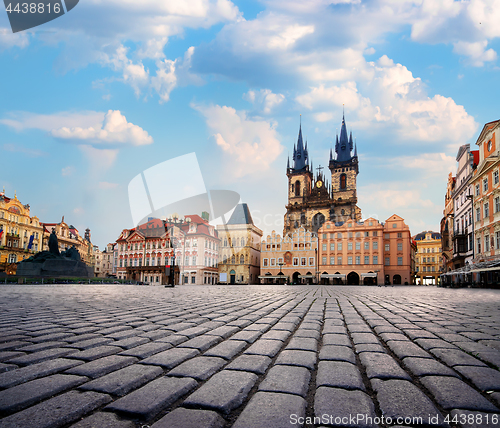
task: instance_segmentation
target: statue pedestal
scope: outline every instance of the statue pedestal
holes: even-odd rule
[[[90,278],[94,277],[93,268],[88,266],[83,262],[75,260],[59,258],[45,260],[43,263],[29,262],[18,263],[16,276],[33,277],[77,277]]]

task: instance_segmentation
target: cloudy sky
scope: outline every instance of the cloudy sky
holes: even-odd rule
[[[473,146],[484,123],[499,119],[500,0],[240,0],[81,0],[77,7],[60,18],[33,29],[12,34],[6,12],[0,11],[0,186],[5,186],[7,196],[17,195],[42,221],[55,222],[62,218],[82,231],[89,226],[95,244],[114,242],[123,228],[133,227],[128,192],[129,183],[144,170],[166,161],[195,151],[206,189],[236,190],[249,205],[256,223],[266,232],[276,229],[281,233],[287,195],[286,163],[298,133],[300,116],[314,166],[327,166],[329,151],[341,124],[343,105],[348,128],[356,139],[360,161],[357,198],[364,218],[371,216],[384,220],[395,212],[406,220],[412,233],[439,228],[448,173],[456,170],[455,157],[460,145],[469,143]],[[200,172],[188,168],[156,178],[155,188],[178,189]]]

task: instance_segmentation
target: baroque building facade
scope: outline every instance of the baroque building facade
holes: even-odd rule
[[[221,242],[220,258],[218,267],[219,277],[220,284],[248,284],[257,283],[260,271],[261,250],[260,243],[263,233],[254,223],[247,204],[243,203],[236,206],[228,222],[222,225],[218,225],[217,229]]]
[[[274,231],[261,242],[261,274],[259,277],[261,283],[266,284],[271,284],[275,283],[284,284],[315,283],[318,264],[318,238],[316,233],[307,231],[302,227],[290,234],[282,237]]]
[[[13,198],[5,197],[5,189],[0,194],[0,272],[6,272],[9,274],[15,274],[16,270],[16,263],[21,261],[30,257],[35,253],[41,250],[43,239],[43,227],[37,217],[30,214],[30,206],[19,201],[16,193]]]
[[[357,206],[357,176],[359,172],[357,149],[353,141],[352,132],[348,135],[344,117],[343,116],[340,135],[336,137],[335,150],[335,156],[330,149],[330,157],[328,167],[330,173],[327,177],[323,172],[323,167],[318,167],[315,175],[309,154],[307,144],[303,142],[302,131],[300,124],[297,143],[293,150],[293,166],[290,166],[290,158],[287,162],[288,192],[288,200],[284,222],[283,237],[301,228],[316,233],[325,221],[342,222],[352,219],[358,222],[361,218],[361,211]]]
[[[439,281],[439,277],[443,268],[441,263],[442,245],[441,237],[440,233],[429,231],[424,231],[414,236],[413,238],[416,242],[417,247],[416,262],[416,269],[417,285],[438,285]]]

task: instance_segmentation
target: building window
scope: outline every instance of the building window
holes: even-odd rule
[[[364,248],[365,250],[369,250],[369,243],[370,242],[366,241],[364,243]]]
[[[476,208],[476,221],[479,222],[480,220],[480,208]]]
[[[500,212],[500,197],[496,197],[494,200],[495,206],[495,213],[496,213]]]
[[[322,250],[325,251],[327,250],[327,245],[328,244],[324,243],[322,245]]]
[[[326,256],[324,257],[322,257],[322,264],[325,265],[326,265],[327,260]]]
[[[358,265],[360,264],[360,256],[356,256],[355,259],[355,264]]]
[[[191,283],[194,284],[195,284],[195,276],[192,276],[191,279]]]
[[[365,237],[369,237],[369,233],[367,230],[364,234]]]
[[[296,256],[294,259],[293,257],[293,266],[298,266],[299,264],[299,260]]]
[[[8,264],[9,263],[16,263],[17,259],[17,256],[14,254],[9,254]]]
[[[484,204],[484,217],[485,219],[489,217],[489,204],[490,203],[486,202]]]
[[[401,243],[397,243],[397,250],[399,251],[403,251],[403,244]]]
[[[369,264],[369,257],[370,256],[366,255],[364,257],[364,263],[365,265]]]
[[[337,249],[338,251],[342,251],[342,243],[337,243]]]
[[[340,190],[345,190],[347,186],[347,179],[346,174],[341,174],[340,177]]]
[[[310,257],[309,260],[309,266],[314,266],[314,259],[315,261],[314,257]]]
[[[395,228],[397,228],[397,223],[393,223],[392,227]]]
[[[493,175],[493,179],[494,185],[497,185],[499,182],[499,171],[497,170],[495,171],[494,171]]]
[[[304,257],[302,257],[301,260],[301,266],[307,266],[306,260],[308,260]],[[325,263],[323,264],[326,264],[326,259],[325,257]]]
[[[485,252],[489,251],[490,249],[490,243],[489,236],[485,236],[485,244],[484,249],[485,247]]]
[[[331,256],[330,259],[330,265],[335,265],[335,257]]]
[[[346,249],[351,250],[353,249],[353,247],[352,242],[348,242],[348,248]]]
[[[479,196],[480,194],[480,185],[478,184],[476,184],[475,189],[475,196]]]
[[[390,244],[385,244],[385,251],[390,251]]]
[[[390,257],[385,257],[385,264],[386,266],[390,265]]]
[[[435,266],[432,266],[431,268],[432,272],[435,272]]]
[[[325,233],[322,234],[322,239],[327,239],[327,234]]]
[[[372,236],[375,236],[373,237],[378,236],[378,231],[373,231]]]
[[[390,239],[390,234],[389,233],[385,233],[384,235],[384,239]]]
[[[378,249],[378,242],[376,241],[375,240],[372,244],[373,249],[376,250]]]
[[[403,257],[398,257],[397,262],[398,265],[401,266],[403,265]]]
[[[348,256],[348,265],[352,265],[353,264],[353,260],[352,256]]]
[[[355,248],[356,250],[360,250],[361,248],[361,244],[360,242],[356,242],[355,244]]]
[[[342,257],[340,256],[338,257],[337,258],[337,263],[338,265],[342,265]]]
[[[483,181],[483,192],[487,192],[488,190],[488,178],[485,178]]]
[[[480,254],[481,252],[481,239],[479,238],[477,238],[477,253]]]
[[[337,233],[337,239],[342,239],[342,233]]]
[[[496,231],[498,232],[495,232],[496,248],[496,249],[500,249],[500,231]]]
[[[378,264],[378,256],[373,256],[373,263],[374,265]]]

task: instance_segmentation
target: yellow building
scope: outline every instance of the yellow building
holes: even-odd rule
[[[299,228],[293,234],[282,237],[274,231],[261,242],[261,274],[259,278],[263,284],[269,284],[278,283],[283,284],[316,283],[318,238],[315,233],[306,231],[304,228]]]
[[[230,219],[226,224],[217,226],[218,235],[221,241],[218,270],[219,274],[219,282],[227,284],[246,284],[257,283],[260,272],[260,259],[261,253],[260,242],[263,235],[262,231],[254,225],[250,212],[248,208],[247,204],[239,204],[235,209]]]
[[[5,191],[0,192],[0,270],[13,275],[16,271],[16,263],[28,258],[42,249],[43,229],[37,217],[30,215],[30,207],[28,204],[24,205],[17,199],[17,195],[12,198],[5,197]]]
[[[413,238],[416,242],[417,246],[416,263],[416,269],[417,285],[438,285],[438,278],[441,273],[442,265],[441,261],[442,245],[441,237],[440,233],[429,231],[424,231],[414,236]]]

